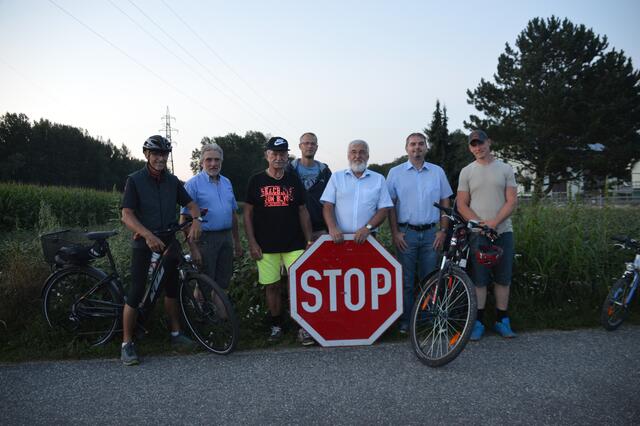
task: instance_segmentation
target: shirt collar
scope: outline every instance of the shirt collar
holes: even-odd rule
[[[415,169],[415,167],[413,165],[410,161],[411,160],[407,160],[407,161],[405,164],[405,170],[409,170],[413,168]],[[420,169],[416,169],[416,170],[420,171],[424,169],[425,170],[429,170],[428,163],[425,161],[424,161],[422,166]]]
[[[368,168],[366,168],[360,178],[363,178],[370,175],[370,172]],[[346,168],[348,169],[345,169],[345,174],[351,175],[357,178],[350,168]]]
[[[221,181],[221,176],[222,175],[218,174],[218,178],[217,180],[213,178],[204,170],[203,169],[200,173],[204,179],[208,182],[212,183],[216,183]]]

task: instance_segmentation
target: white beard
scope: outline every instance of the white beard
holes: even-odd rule
[[[350,162],[350,169],[355,173],[363,173],[365,170],[367,166],[367,162],[363,162],[359,163],[355,162]]]

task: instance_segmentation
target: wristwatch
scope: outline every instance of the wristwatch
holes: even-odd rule
[[[374,227],[370,224],[368,222],[365,226],[365,228],[369,231],[371,231],[373,228]]]

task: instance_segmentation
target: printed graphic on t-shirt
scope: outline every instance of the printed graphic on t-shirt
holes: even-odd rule
[[[274,185],[272,186],[265,186],[260,188],[261,198],[263,198],[265,207],[279,207],[288,206],[294,201],[293,194],[293,187],[284,188],[278,185]]]

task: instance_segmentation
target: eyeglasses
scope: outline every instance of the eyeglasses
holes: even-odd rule
[[[474,147],[477,146],[482,145],[486,142],[483,140],[472,140],[469,144],[469,145]]]

